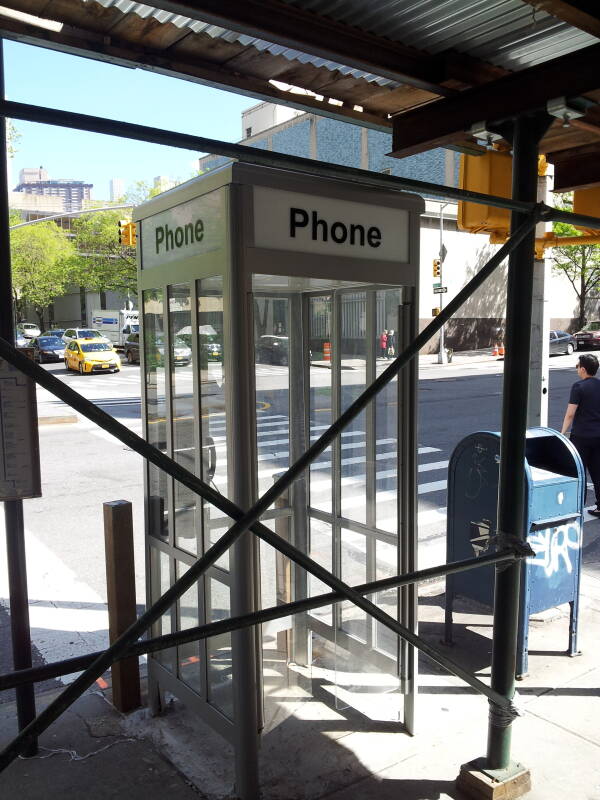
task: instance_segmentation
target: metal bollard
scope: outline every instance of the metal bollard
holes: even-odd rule
[[[103,503],[108,607],[109,619],[109,638],[111,645],[136,619],[136,606],[132,514],[132,505],[129,501],[120,500]],[[113,705],[121,712],[129,712],[141,706],[139,664],[136,656],[113,664],[111,668]]]

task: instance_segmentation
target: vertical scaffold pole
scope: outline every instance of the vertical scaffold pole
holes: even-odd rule
[[[24,529],[22,499],[4,501],[7,560],[10,601],[11,633],[14,669],[25,669],[32,666]],[[5,117],[0,117],[0,232],[0,327],[0,336],[10,342],[14,342],[14,330],[9,223],[7,144],[7,126]],[[17,715],[19,730],[23,730],[36,716],[34,686],[30,684],[16,688]],[[0,98],[4,100],[4,60],[3,41],[0,37]],[[37,754],[37,742],[33,741],[22,754],[29,756]]]
[[[534,257],[534,229],[510,255],[508,269],[504,379],[498,507],[498,533],[500,537],[514,537],[523,541],[527,538],[524,529],[525,494],[524,476],[525,444],[527,421]],[[496,567],[491,684],[494,689],[509,699],[514,697],[521,561],[505,568]],[[536,202],[538,144],[549,123],[549,117],[544,113],[516,117],[513,129],[513,170],[512,187],[513,199]],[[501,709],[490,703],[486,769],[508,769],[510,762],[512,718]],[[525,220],[525,215],[512,212],[511,233]]]

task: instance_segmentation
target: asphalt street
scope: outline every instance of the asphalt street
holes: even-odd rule
[[[140,607],[145,601],[143,526],[143,459],[81,417],[73,424],[46,424],[39,426],[44,497],[24,502],[32,629],[36,658],[51,661],[103,648],[107,642],[107,630],[102,503],[124,498],[133,502],[134,516],[137,597]],[[422,368],[419,383],[419,515],[420,561],[422,567],[445,560],[446,480],[448,461],[455,446],[464,436],[478,430],[499,430],[500,422],[503,361],[489,361]],[[288,465],[287,368],[260,364],[257,371],[259,410],[259,475],[263,488],[272,482],[272,476]],[[84,376],[66,372],[61,363],[44,367],[136,432],[141,434],[140,367],[124,364],[121,373]],[[550,365],[549,424],[559,429],[575,372],[576,355],[551,357]],[[362,479],[363,437],[364,426],[359,418],[347,432],[342,452],[349,508]],[[315,390],[315,427],[313,439],[331,422],[328,370],[311,368],[311,383]],[[389,474],[385,470],[395,457],[393,434],[377,430],[378,469],[383,467],[383,502]],[[46,392],[38,389],[38,403],[40,416],[65,414],[66,408]],[[349,373],[344,379],[344,404],[361,389],[362,377]],[[191,368],[178,368],[179,391],[191,393],[193,378]],[[6,606],[8,594],[3,551],[0,566],[0,599]],[[215,431],[217,458],[226,458],[226,430]],[[319,486],[327,488],[327,453],[321,457]],[[0,629],[7,636],[5,613]],[[599,524],[595,519],[585,526]],[[0,664],[3,671],[10,665]]]

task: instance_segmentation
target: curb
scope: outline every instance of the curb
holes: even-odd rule
[[[65,415],[47,416],[43,416],[38,418],[38,426],[47,425],[70,424],[79,422],[79,417],[74,414],[72,415]]]

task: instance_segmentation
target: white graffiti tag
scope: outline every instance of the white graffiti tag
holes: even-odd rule
[[[544,569],[546,576],[550,577],[561,570],[561,562],[567,573],[572,573],[573,567],[569,550],[579,550],[580,542],[580,526],[576,523],[568,524],[531,533],[528,538],[528,542],[536,554],[535,558],[527,559],[528,563]]]

